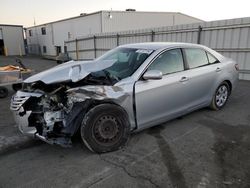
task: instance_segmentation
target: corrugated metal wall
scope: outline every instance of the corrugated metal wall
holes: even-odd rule
[[[125,32],[101,34],[89,37],[68,41],[65,42],[68,47],[69,55],[74,59],[93,59],[101,55],[108,50],[120,45],[124,44],[142,42],[163,42],[163,41],[199,43],[207,46],[219,52],[225,56],[232,58],[238,62],[241,70],[240,79],[250,80],[250,18],[239,18],[241,19],[236,19],[217,21],[183,25],[166,27],[137,30]]]
[[[203,22],[203,21],[198,19],[181,13],[173,12],[151,12],[131,11],[102,11],[102,32],[116,32],[133,30],[140,29],[144,29],[156,27],[161,27],[162,25],[166,26],[170,26],[184,24],[188,24],[192,23]],[[109,17],[112,16],[112,18]]]

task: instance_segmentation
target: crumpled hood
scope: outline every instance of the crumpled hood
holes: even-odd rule
[[[24,83],[32,83],[37,81],[41,81],[45,83],[46,84],[59,83],[57,82],[69,81],[76,82],[84,78],[92,72],[94,72],[102,70],[107,68],[113,65],[115,61],[114,60],[92,61],[73,61],[73,60],[66,63],[59,65],[47,70],[34,75],[24,80]]]

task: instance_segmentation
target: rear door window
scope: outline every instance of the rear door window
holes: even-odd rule
[[[209,64],[207,56],[205,51],[201,49],[189,48],[184,50],[186,51],[185,52],[188,65],[190,69],[199,67],[208,65]]]
[[[213,56],[208,52],[205,53],[207,53],[207,57],[209,62],[209,64],[219,63],[219,61]]]

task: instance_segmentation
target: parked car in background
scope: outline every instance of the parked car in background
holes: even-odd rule
[[[68,54],[69,53],[59,53],[59,54],[56,58],[57,65],[58,64],[60,64],[70,61],[71,59]]]
[[[11,103],[11,107],[20,130],[25,134],[34,136],[51,144],[57,144],[68,147],[71,143],[71,137],[79,130],[83,141],[90,150],[100,153],[116,150],[125,145],[131,132],[151,127],[201,108],[209,106],[215,110],[220,110],[226,103],[238,80],[238,65],[231,59],[227,58],[207,47],[200,45],[184,43],[140,43],[120,46],[110,51],[93,61],[71,61],[40,73],[25,80],[22,89],[13,96]]]

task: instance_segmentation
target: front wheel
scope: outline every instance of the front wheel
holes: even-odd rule
[[[95,152],[100,153],[108,152],[117,150],[124,146],[128,140],[130,133],[130,128],[127,116],[125,111],[120,107],[116,105],[110,104],[101,104],[91,109],[84,117],[81,127],[81,137],[85,144],[90,150]]]
[[[224,107],[229,97],[230,93],[230,88],[227,82],[223,82],[223,84],[222,82],[218,88],[217,88],[212,100],[211,105],[210,103],[210,108],[214,110],[219,110]]]

